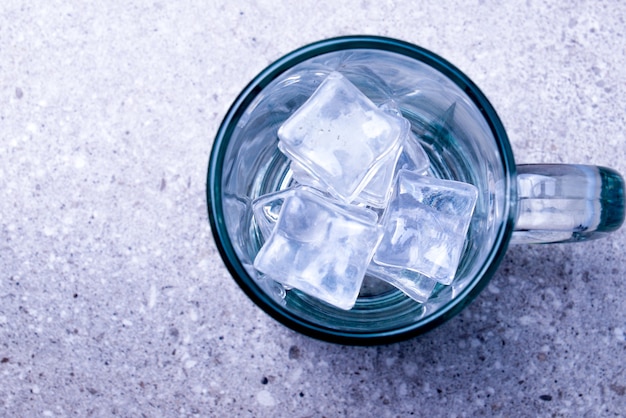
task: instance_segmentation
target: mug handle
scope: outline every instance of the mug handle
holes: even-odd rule
[[[555,164],[530,164],[517,166],[518,204],[518,214],[511,240],[512,244],[529,243],[573,242],[599,238],[618,229],[624,223],[626,202],[624,178],[614,170],[600,166]]]

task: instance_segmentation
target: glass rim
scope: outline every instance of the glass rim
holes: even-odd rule
[[[453,65],[433,52],[402,40],[370,35],[354,35],[326,39],[303,46],[290,52],[273,62],[252,79],[237,97],[227,112],[216,134],[208,164],[206,191],[208,215],[212,233],[219,253],[233,279],[250,299],[278,322],[305,335],[330,342],[354,345],[368,345],[392,343],[410,338],[429,331],[454,316],[472,301],[488,283],[504,256],[512,233],[517,202],[516,168],[512,150],[504,127],[495,110],[481,90],[466,75]],[[424,63],[438,71],[457,85],[476,105],[495,138],[504,172],[506,197],[503,212],[503,222],[500,226],[493,247],[478,273],[461,292],[436,311],[406,326],[382,331],[343,331],[317,324],[295,315],[266,294],[249,274],[237,256],[229,237],[225,223],[221,194],[222,190],[221,177],[225,155],[233,130],[249,105],[266,86],[288,69],[311,58],[331,52],[357,49],[367,49],[394,52]]]

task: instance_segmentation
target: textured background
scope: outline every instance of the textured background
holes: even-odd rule
[[[212,139],[227,109],[243,86],[270,62],[302,44],[333,36],[363,33],[390,36],[413,42],[444,56],[474,79],[494,104],[508,130],[518,162],[564,162],[606,165],[626,174],[626,3],[614,1],[442,1],[325,1],[282,2],[266,1],[23,2],[6,0],[0,6],[0,417],[59,416],[287,416],[292,417],[378,416],[617,416],[626,412],[626,255],[626,227],[604,240],[572,245],[513,246],[486,291],[463,313],[429,334],[403,343],[369,348],[338,346],[310,339],[284,328],[254,306],[230,278],[217,253],[206,217],[205,175]]]

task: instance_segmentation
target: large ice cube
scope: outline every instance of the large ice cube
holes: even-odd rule
[[[413,133],[409,132],[401,142],[399,147],[388,154],[381,163],[363,189],[355,199],[355,203],[362,203],[371,207],[382,209],[386,207],[393,190],[393,184],[395,177],[402,168],[420,174],[427,175],[430,164],[428,157],[426,153],[416,137]],[[292,161],[290,165],[294,178],[298,179],[298,183],[308,185],[323,191],[326,187],[305,171],[296,161]]]
[[[477,197],[477,188],[470,184],[419,175],[402,169],[398,176],[395,193],[383,217],[384,236],[374,256],[374,262],[389,267],[404,268],[422,274],[444,284],[450,284],[456,273]]]
[[[345,205],[337,205],[316,193],[306,189],[298,188],[285,195],[276,225],[254,260],[254,268],[286,286],[294,288],[342,309],[350,309],[355,303],[367,268],[382,236],[382,227],[375,223],[376,215],[368,209]]]
[[[358,194],[353,203],[360,203],[375,208],[382,209],[386,207],[393,189],[393,181],[398,170],[399,164],[399,159],[402,158],[402,166],[411,169],[415,168],[414,160],[410,160],[403,150],[404,140],[398,147],[390,152],[386,155],[365,186],[362,191]],[[319,190],[323,190],[327,187],[311,175],[295,161],[292,161],[290,165],[293,175],[299,184],[305,184]],[[420,172],[426,173],[428,166],[424,166]]]
[[[304,171],[336,198],[349,203],[360,193],[390,152],[397,149],[398,145],[408,131],[410,125],[406,119],[380,110],[359,90],[338,72],[332,72],[314,93],[278,130],[280,150],[297,163],[302,170],[294,170],[294,178],[302,184],[307,184],[307,176],[300,176],[299,172]]]

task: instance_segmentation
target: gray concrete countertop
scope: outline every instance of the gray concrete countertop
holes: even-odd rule
[[[626,4],[612,1],[556,1],[496,2],[491,0],[419,2],[381,1],[305,1],[297,3],[261,1],[25,2],[8,0],[0,5],[0,417],[104,417],[271,416],[286,417],[505,416],[611,417],[626,414],[626,228],[603,240],[567,245],[511,247],[490,285],[463,313],[424,336],[389,346],[353,347],[328,344],[297,334],[274,321],[248,300],[225,270],[213,241],[206,215],[205,172],[211,145],[220,122],[238,93],[252,77],[275,59],[304,44],[332,36],[366,33],[400,38],[441,54],[469,75],[489,97],[507,128],[518,162],[564,162],[605,165],[626,174]]]

